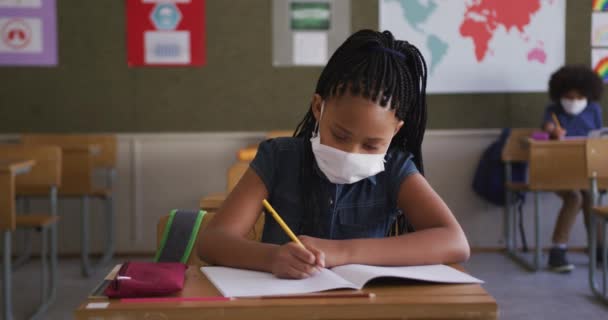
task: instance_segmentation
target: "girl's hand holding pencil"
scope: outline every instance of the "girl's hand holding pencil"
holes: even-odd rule
[[[319,272],[321,268],[325,267],[324,253],[311,246],[305,246],[295,235],[266,199],[263,199],[263,205],[266,210],[274,219],[291,239],[293,241],[278,247],[277,247],[271,259],[271,269],[273,274],[280,278],[291,278],[298,279],[307,278]]]

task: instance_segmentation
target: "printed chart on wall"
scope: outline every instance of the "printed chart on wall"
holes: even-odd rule
[[[591,59],[592,67],[602,79],[604,83],[608,83],[608,0],[594,0],[592,6],[593,9],[592,18],[591,45],[592,43]]]
[[[50,66],[57,65],[57,43],[56,10],[55,0],[0,0],[0,65],[11,66]]]
[[[545,91],[550,74],[563,65],[565,60],[565,0],[379,0],[380,29],[391,31],[397,39],[406,40],[418,47],[427,61],[429,72],[427,91],[433,93],[497,92],[540,92]]]
[[[129,67],[140,66],[200,66],[205,64],[206,57],[205,48],[205,0],[126,0],[127,22],[128,61]]]

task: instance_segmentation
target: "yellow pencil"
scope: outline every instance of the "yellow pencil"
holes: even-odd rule
[[[266,199],[263,199],[263,204],[266,209],[270,212],[273,217],[290,238],[299,245],[303,247],[305,247],[304,246],[290,229],[287,225],[278,214]]]
[[[561,129],[561,126],[559,121],[555,113],[552,113],[552,117],[557,127],[557,128]]]

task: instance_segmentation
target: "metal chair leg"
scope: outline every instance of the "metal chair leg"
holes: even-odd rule
[[[96,268],[100,266],[108,263],[112,260],[114,252],[114,203],[113,198],[111,195],[105,199],[105,212],[104,212],[106,223],[106,237],[107,237],[103,255],[99,261],[95,264],[92,263],[89,250],[90,239],[89,236],[89,216],[90,212],[89,207],[89,196],[82,196],[82,202],[81,237],[82,241],[81,246],[81,269],[83,276],[90,277]]]
[[[540,215],[540,195],[538,192],[534,192],[535,216],[534,214],[535,226],[535,250],[534,263],[533,268],[534,266],[534,271],[538,271],[540,269],[542,248],[541,247],[540,232],[541,234]]]
[[[589,232],[590,236],[589,249],[590,250],[589,255],[590,259],[589,264],[589,285],[593,294],[606,304],[608,304],[608,260],[607,262],[608,254],[608,245],[607,228],[608,220],[597,216],[593,213],[590,214],[590,228]],[[603,244],[601,269],[601,291],[598,283],[596,283],[597,261],[597,238],[598,222],[601,223],[603,235]]]
[[[11,233],[8,231],[3,231],[3,241],[4,245],[3,252],[3,282],[2,286],[3,292],[3,319],[8,320],[12,320],[12,287],[11,270],[12,272],[11,263]]]
[[[81,199],[81,269],[82,275],[86,277],[90,277],[92,273],[92,269],[90,261],[89,252],[89,197],[84,195]]]
[[[504,238],[505,246],[507,250],[511,250],[512,248],[511,229],[511,211],[512,201],[510,189],[509,191],[508,188],[505,192],[505,206],[503,224],[504,222]]]
[[[602,226],[603,241],[602,254],[602,276],[603,300],[608,303],[607,285],[608,279],[608,248],[607,229],[608,219],[603,219]]]
[[[104,251],[104,254],[100,262],[103,265],[108,263],[112,260],[114,252],[115,235],[114,226],[114,203],[113,196],[111,195],[106,198],[105,203],[106,236],[106,247]]]
[[[539,192],[534,192],[534,231],[535,247],[531,262],[529,257],[519,251],[517,247],[517,238],[516,234],[517,220],[517,214],[511,210],[512,222],[512,231],[510,234],[513,244],[512,248],[508,249],[508,255],[514,260],[530,271],[537,272],[540,268],[542,255],[542,251],[540,237],[541,232],[540,203],[540,196]]]
[[[52,234],[55,224],[49,227],[45,227],[42,229],[41,244],[41,293],[41,302],[38,308],[30,319],[36,319],[43,318],[50,305],[54,299],[54,287],[55,283],[52,279],[53,275],[53,261],[52,253],[53,249],[51,248],[51,264],[49,269],[48,257],[49,258],[48,242],[50,240],[52,248],[52,239],[49,236],[49,230]],[[49,272],[51,277],[49,279]]]
[[[57,245],[58,228],[58,224],[54,223],[51,227],[50,232],[50,273],[49,296],[49,300],[52,301],[54,300],[56,294],[57,276],[58,254]],[[50,193],[50,212],[51,216],[55,217],[58,215],[57,204],[57,187],[52,187]]]
[[[17,249],[19,253],[18,257],[15,260],[12,265],[13,271],[17,270],[28,262],[31,257],[32,253],[32,229],[27,229],[25,230],[16,230],[20,234],[22,249]],[[31,211],[30,200],[26,198],[22,198],[19,202],[20,212],[22,214],[29,214]]]

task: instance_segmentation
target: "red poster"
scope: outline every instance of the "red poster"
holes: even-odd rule
[[[142,66],[202,66],[206,63],[205,40],[205,0],[126,0],[128,63],[129,67]]]

